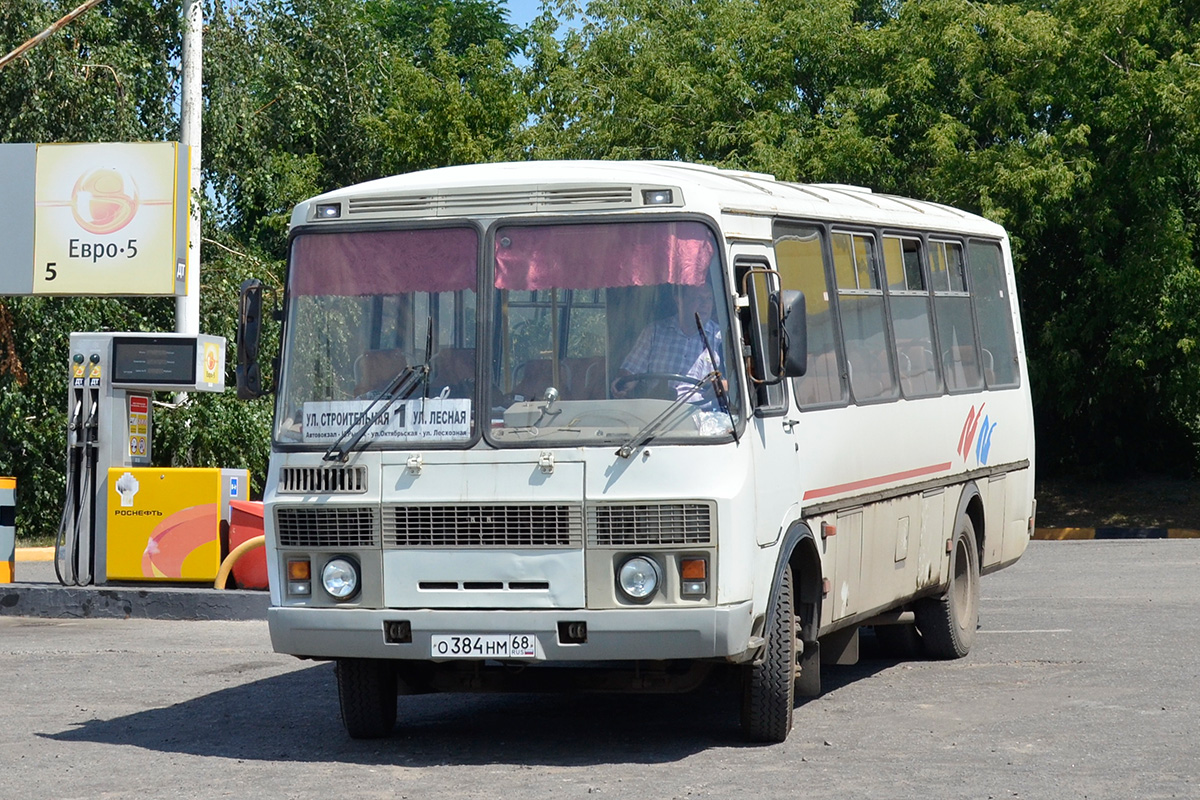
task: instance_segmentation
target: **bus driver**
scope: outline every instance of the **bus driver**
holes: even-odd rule
[[[714,303],[712,292],[707,285],[675,285],[673,294],[676,314],[657,320],[644,328],[624,361],[612,386],[614,397],[623,398],[644,393],[634,387],[637,383],[652,380],[664,381],[675,391],[667,393],[674,398],[683,397],[698,382],[721,367],[722,338],[719,326],[712,318]],[[712,399],[711,388],[703,392],[696,392],[688,399],[694,403],[704,403]],[[704,336],[700,335],[696,321],[697,314],[704,325]],[[717,363],[710,358],[709,347]]]

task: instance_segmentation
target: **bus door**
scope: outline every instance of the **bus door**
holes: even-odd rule
[[[790,408],[787,381],[773,376],[766,363],[768,306],[770,296],[780,291],[779,277],[774,265],[774,254],[769,246],[752,243],[736,243],[730,248],[738,292],[749,296],[749,308],[740,309],[743,339],[749,351],[746,361],[751,408],[745,443],[751,446],[757,516],[756,534],[759,545],[766,546],[776,543],[792,519],[798,517],[800,494],[798,431],[799,418]]]

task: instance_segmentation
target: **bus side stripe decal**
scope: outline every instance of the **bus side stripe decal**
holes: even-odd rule
[[[983,410],[987,403],[982,403],[977,412],[973,405],[964,424],[960,437],[958,451],[965,461],[970,451],[971,446],[975,438],[976,431],[981,419]]]
[[[889,483],[933,474],[949,470],[952,466],[952,462],[937,464],[882,476],[806,491],[802,497],[806,501],[849,491],[853,491],[883,485]]]

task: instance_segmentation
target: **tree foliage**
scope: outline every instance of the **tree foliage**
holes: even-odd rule
[[[1197,3],[1156,0],[977,2],[966,0],[654,2],[650,0],[597,0],[565,35],[545,19],[531,35],[529,88],[538,122],[526,132],[528,150],[537,157],[609,156],[694,159],[769,172],[791,180],[851,182],[967,208],[1006,225],[1013,239],[1033,381],[1042,463],[1075,471],[1192,470],[1200,441],[1200,361],[1197,357],[1197,184],[1200,21]],[[566,1],[558,7],[567,17],[580,10]]]
[[[159,140],[174,137],[176,90],[170,62],[178,56],[179,22],[176,4],[144,0],[113,0],[99,6],[0,71],[0,142],[113,141]],[[13,298],[0,300],[0,454],[0,473],[18,477],[18,530],[27,535],[44,536],[54,532],[65,490],[66,386],[69,334],[73,331],[104,330],[172,330],[174,305],[170,299],[123,300],[90,298]],[[77,4],[39,0],[7,0],[0,8],[0,51],[6,53],[55,22]]]
[[[172,64],[179,60],[180,24],[178,3],[155,0],[107,0],[0,71],[0,142],[117,141],[159,140],[171,137],[178,126],[174,109],[177,97]],[[41,0],[6,0],[0,8],[0,55],[7,53],[60,19],[78,3]]]
[[[205,141],[205,177],[219,199],[220,223],[236,236],[281,257],[290,207],[299,201],[323,191],[372,178],[452,163],[493,160],[505,152],[526,112],[516,88],[517,69],[511,57],[518,41],[498,5],[480,0],[455,3],[448,0],[267,0],[241,9],[218,7],[209,22],[207,37]]]
[[[201,330],[232,340],[239,282],[253,275],[280,289],[289,207],[303,198],[350,182],[456,161],[474,161],[500,157],[524,117],[524,104],[515,88],[517,33],[505,21],[504,8],[485,0],[357,0],[348,3],[325,0],[268,1],[244,5],[217,1],[206,8],[203,204],[206,208],[201,280]],[[181,7],[173,0],[108,0],[0,72],[0,141],[139,141],[176,138]],[[46,536],[54,530],[65,487],[65,371],[70,331],[173,329],[174,301],[169,298],[144,300],[12,298],[0,305],[0,473],[18,476],[18,527],[25,536]],[[164,395],[155,411],[154,461],[157,465],[248,467],[259,491],[266,473],[271,400],[239,403],[231,390],[222,395],[193,394],[186,405],[173,409]],[[0,48],[6,53],[68,12],[76,3],[15,0],[0,7]]]
[[[526,31],[513,28],[502,1],[481,0],[208,0],[205,50],[202,329],[232,338],[237,284],[251,274],[281,288],[289,210],[297,201],[329,189],[394,173],[465,162],[536,158],[628,158],[683,159],[774,173],[782,179],[855,183],[975,210],[1005,225],[1012,234],[1035,396],[1041,463],[1072,471],[1193,470],[1200,461],[1200,101],[1200,4],[1193,0],[676,0],[556,0]],[[177,0],[108,0],[0,72],[0,141],[162,140],[176,137],[181,12]],[[0,471],[19,475],[23,526],[44,530],[61,501],[64,440],[62,372],[70,330],[172,328],[172,300],[9,299],[0,309]],[[238,404],[229,392],[156,413],[158,464],[248,465],[262,483],[271,404]],[[7,0],[0,8],[0,50],[7,52],[67,12],[75,0]]]

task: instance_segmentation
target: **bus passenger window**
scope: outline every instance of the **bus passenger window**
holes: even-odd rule
[[[930,313],[930,296],[926,286],[921,264],[921,243],[919,239],[884,236],[883,241],[884,263],[892,315],[896,359],[901,387],[906,398],[940,394],[942,388],[932,336]]]
[[[968,267],[971,277],[973,297],[984,359],[984,376],[988,387],[1014,387],[1019,385],[1015,336],[1010,299],[999,246],[991,242],[971,241],[968,246]]]
[[[971,299],[967,291],[962,245],[956,242],[930,241],[930,270],[933,282],[935,318],[941,355],[941,364],[949,391],[967,391],[980,389],[983,385],[983,375],[972,316]]]
[[[837,335],[831,297],[834,290],[828,283],[820,228],[785,223],[775,226],[775,247],[776,265],[781,277],[781,285],[786,290],[798,290],[804,292],[807,309],[808,369],[805,376],[793,380],[793,390],[798,404],[802,409],[843,404],[848,397],[843,371],[839,365],[836,343]]]
[[[856,402],[886,399],[896,397],[897,389],[891,365],[891,354],[885,324],[884,298],[881,286],[874,238],[868,234],[834,233],[832,237],[835,272],[838,288],[838,301],[851,389]]]

